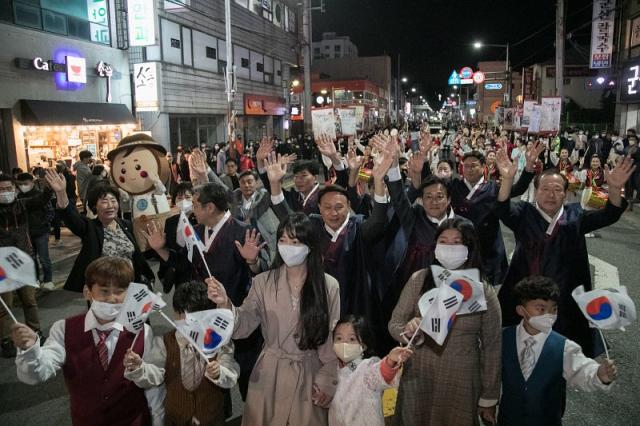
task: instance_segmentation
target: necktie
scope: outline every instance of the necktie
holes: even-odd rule
[[[521,355],[520,363],[522,372],[525,379],[528,380],[535,366],[535,354],[533,348],[536,342],[533,337],[530,337],[525,340],[525,347]]]
[[[112,330],[96,330],[98,334],[99,340],[97,344],[97,349],[100,363],[105,371],[107,370],[109,362],[108,355],[108,349],[105,342]]]
[[[182,350],[181,373],[182,383],[186,390],[191,391],[195,390],[199,385],[204,374],[204,370],[205,366],[194,349],[191,345],[186,345]]]

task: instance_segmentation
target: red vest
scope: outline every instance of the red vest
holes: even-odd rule
[[[123,358],[127,349],[131,346],[135,335],[126,331],[121,332],[113,355],[106,371],[101,367],[92,331],[84,331],[85,315],[79,315],[65,320],[65,341],[66,359],[62,369],[70,397],[70,406],[73,425],[110,426],[136,426],[151,425],[151,419],[144,390],[124,378]],[[141,335],[136,341],[134,351],[140,355],[144,350],[144,339]]]

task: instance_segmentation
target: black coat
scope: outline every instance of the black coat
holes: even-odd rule
[[[79,214],[74,206],[70,204],[64,209],[60,210],[61,215],[66,225],[74,234],[82,239],[82,246],[64,286],[66,290],[81,292],[85,284],[84,277],[85,271],[88,265],[94,260],[102,256],[104,236],[104,228],[101,222],[97,219],[89,219]],[[154,274],[140,251],[133,235],[132,226],[130,221],[119,219],[115,220],[135,247],[132,259],[134,270],[134,282],[147,283],[155,279]]]

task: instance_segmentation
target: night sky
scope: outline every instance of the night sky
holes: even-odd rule
[[[466,66],[475,67],[478,61],[493,60],[504,60],[505,49],[486,47],[479,51],[470,46],[476,39],[489,44],[504,44],[508,42],[513,46],[510,50],[512,69],[555,58],[555,22],[556,4],[554,0],[436,0],[326,0],[326,13],[313,12],[313,24],[314,40],[320,40],[322,32],[335,32],[339,35],[348,35],[358,48],[360,56],[373,56],[386,54],[392,57],[393,74],[396,75],[396,57],[401,54],[401,74],[409,79],[408,87],[416,87],[419,93],[426,97],[434,107],[437,93],[447,93],[446,83],[451,71]],[[571,39],[579,45],[580,53],[567,41],[566,49],[575,56],[588,60],[591,25],[592,2],[585,0],[564,0],[568,4],[566,31],[572,33]],[[520,40],[540,30],[539,34],[516,45]],[[320,0],[313,0],[314,5],[319,4]]]

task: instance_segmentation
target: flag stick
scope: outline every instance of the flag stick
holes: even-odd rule
[[[133,351],[133,348],[135,344],[140,333],[140,331],[139,330],[136,334],[130,347],[129,350]],[[144,327],[143,328],[144,330]]]
[[[0,301],[2,305],[11,318],[14,322],[14,323],[18,324],[18,322],[16,318],[12,312],[6,304],[4,300],[0,296]]]
[[[175,328],[177,332],[181,334],[194,348],[207,363],[210,362],[208,358],[201,349],[193,340],[190,336],[188,336],[179,329],[173,320],[170,319],[164,312],[160,311],[159,311],[161,316]]]
[[[213,278],[208,265],[205,258],[204,252],[198,247],[196,247],[198,250],[200,254],[205,267],[210,278]]]
[[[604,349],[607,360],[610,360],[609,353],[608,354],[607,344],[604,337],[601,329],[599,328],[598,327],[598,331],[603,343]]]

